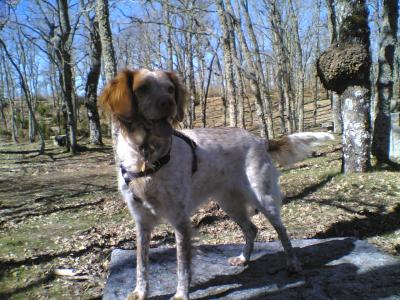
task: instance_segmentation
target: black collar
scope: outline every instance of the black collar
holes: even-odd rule
[[[123,177],[126,184],[129,185],[132,180],[154,174],[170,161],[170,153],[171,149],[169,149],[168,153],[153,163],[151,167],[143,171],[137,172],[131,172],[126,169],[122,164],[120,165],[121,173]],[[174,130],[173,135],[180,138],[188,144],[191,148],[193,156],[192,165],[192,174],[197,171],[197,158],[195,150],[196,150],[197,146],[195,142],[187,136],[180,132]]]

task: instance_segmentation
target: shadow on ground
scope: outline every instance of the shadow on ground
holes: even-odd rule
[[[333,224],[324,232],[317,233],[314,237],[317,238],[342,237],[351,235],[352,236],[356,236],[360,238],[364,238],[386,234],[391,233],[399,229],[400,229],[400,203],[391,212],[383,213],[381,211],[375,212],[365,212],[363,218],[356,217],[350,220],[340,221]]]
[[[297,299],[374,299],[395,296],[400,296],[400,262],[389,255],[380,252],[367,243],[351,238],[318,240],[304,240],[294,241],[298,255],[303,264],[303,272],[299,274],[291,274],[285,268],[285,260],[279,244],[275,242],[264,244],[258,244],[252,260],[247,267],[232,267],[227,264],[227,257],[240,253],[240,245],[202,246],[197,249],[201,253],[194,258],[193,267],[193,282],[191,290],[191,299]],[[152,249],[150,259],[151,263],[150,274],[151,300],[169,299],[173,294],[176,282],[175,269],[175,249]],[[104,299],[123,299],[134,287],[135,268],[134,264],[135,260],[133,252],[124,251],[113,254],[110,277],[105,290]]]

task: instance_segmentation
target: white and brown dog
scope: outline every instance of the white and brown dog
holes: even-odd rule
[[[302,268],[293,250],[280,216],[282,197],[278,183],[279,173],[271,160],[271,156],[283,165],[303,158],[311,152],[313,147],[324,141],[332,139],[332,135],[325,133],[303,133],[290,135],[281,140],[268,142],[242,129],[232,128],[199,129],[175,131],[174,126],[184,118],[184,112],[186,92],[175,73],[142,69],[133,71],[126,70],[121,73],[105,87],[101,97],[101,104],[112,114],[119,129],[116,151],[120,166],[118,173],[119,188],[135,220],[137,235],[137,280],[135,290],[129,295],[129,299],[145,299],[148,294],[148,261],[150,234],[155,225],[161,222],[168,222],[175,230],[177,254],[177,290],[173,299],[188,299],[191,274],[191,230],[190,217],[198,206],[212,197],[239,226],[243,232],[246,241],[241,255],[228,259],[232,265],[245,264],[250,258],[258,228],[250,220],[251,214],[256,209],[266,216],[277,232],[287,257],[287,265],[291,270],[298,271]]]

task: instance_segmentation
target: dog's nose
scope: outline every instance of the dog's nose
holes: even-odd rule
[[[160,98],[159,104],[159,108],[163,110],[166,110],[170,109],[173,103],[172,99],[166,98],[162,98],[161,100]]]

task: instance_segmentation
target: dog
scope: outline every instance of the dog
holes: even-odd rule
[[[100,98],[100,103],[112,116],[117,129],[116,158],[119,165],[118,174],[119,189],[135,221],[137,236],[137,268],[136,287],[127,299],[146,299],[148,292],[148,262],[150,235],[153,227],[161,222],[167,222],[173,226],[175,232],[177,255],[177,287],[173,300],[189,299],[189,289],[191,276],[191,230],[190,217],[200,205],[212,197],[220,206],[240,227],[245,237],[245,244],[240,256],[229,258],[229,263],[233,265],[244,265],[249,261],[257,231],[256,226],[250,221],[251,213],[257,210],[266,216],[277,232],[285,253],[288,268],[293,271],[301,271],[301,265],[295,254],[280,216],[282,197],[278,183],[279,173],[271,159],[272,155],[280,164],[285,165],[303,158],[311,152],[313,147],[333,137],[328,133],[302,133],[290,135],[281,140],[266,141],[240,128],[204,128],[178,131],[174,129],[183,120],[187,92],[175,72],[140,70],[124,70],[105,86]]]

